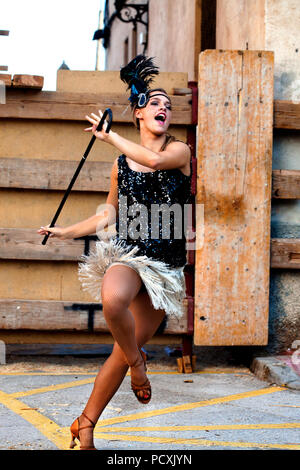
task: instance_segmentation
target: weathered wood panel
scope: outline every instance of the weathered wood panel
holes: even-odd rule
[[[102,311],[102,305],[89,302],[82,304],[77,302],[47,301],[15,299],[0,299],[0,329],[9,330],[55,330],[76,331],[92,330],[96,332],[109,332]],[[186,298],[183,301],[186,313],[178,322],[176,318],[170,318],[163,333],[168,334],[178,334],[187,332],[187,311],[188,303]],[[95,308],[94,312],[88,312],[91,307]]]
[[[65,190],[67,187],[77,167],[79,161],[59,160],[53,160],[17,158],[0,158],[0,188],[12,188],[58,190]],[[73,187],[73,191],[100,192],[98,191],[108,192],[110,185],[110,177],[112,162],[100,161],[95,162],[85,162],[80,174]],[[300,170],[272,170],[272,198],[279,199],[300,199]]]
[[[56,90],[59,92],[93,93],[102,94],[121,93],[128,98],[127,84],[120,80],[120,72],[109,67],[110,70],[101,71],[97,70],[93,71],[76,71],[61,69],[57,70],[57,85]],[[151,88],[164,88],[168,94],[173,94],[173,89],[177,87],[186,87],[188,84],[188,74],[185,72],[164,72],[160,71],[159,75],[152,80]],[[120,27],[121,23],[117,26]]]
[[[85,245],[84,240],[76,239],[78,240],[62,240],[49,238],[46,245],[41,244],[42,238],[35,230],[29,229],[0,228],[0,259],[23,260],[38,260],[61,261],[78,261],[80,257],[84,252]],[[90,250],[94,247],[95,242],[90,240]]]
[[[36,230],[26,229],[0,228],[0,259],[20,260],[61,261],[72,261],[77,262],[85,249],[85,241],[80,239],[74,240],[67,240],[49,239],[46,246],[41,245],[41,238],[36,232]],[[270,268],[285,268],[300,269],[300,239],[292,238],[287,239],[271,239],[270,250]],[[95,242],[94,240],[89,240],[89,248],[93,251]]]
[[[25,260],[0,259],[0,299],[46,300],[86,302],[90,302],[94,300],[88,292],[84,291],[78,278],[78,263],[73,261]]]
[[[0,158],[0,188],[7,188],[41,189],[50,190],[66,190],[78,166],[79,161],[47,160],[38,159],[10,158]],[[92,162],[86,161],[72,189],[74,191],[81,191],[96,192],[103,191],[108,192],[110,187],[110,178],[112,162]]]
[[[204,233],[203,242],[196,250],[195,281],[195,331],[194,340],[196,345],[262,345],[267,343],[268,335],[269,282],[270,260],[270,231],[272,155],[273,79],[273,53],[268,51],[239,51],[205,50],[199,57],[198,165],[197,170],[198,179],[196,203],[204,206],[204,217],[196,220],[197,233]]]
[[[289,129],[300,129],[300,103],[296,103],[292,101],[284,100],[274,100],[274,128]]]
[[[0,118],[44,119],[85,121],[85,116],[100,109],[112,108],[113,116],[115,122],[132,122],[132,115],[129,111],[125,112],[128,102],[127,96],[123,94],[106,94],[76,93],[60,92],[42,91],[34,93],[26,90],[16,90],[8,87],[6,95],[6,102],[5,106],[0,107]],[[183,125],[191,124],[191,108],[190,97],[186,96],[172,96],[172,124]]]
[[[292,239],[272,239],[271,250],[271,267],[274,268],[300,269],[300,239],[290,238]]]
[[[4,74],[0,73],[0,83],[3,82],[7,86],[11,86],[12,81],[12,77],[11,74]]]
[[[41,191],[25,189],[8,189],[0,189],[0,196],[1,200],[0,209],[0,227],[19,228],[28,228],[37,229],[42,225],[46,225],[50,223],[63,196],[63,191]],[[74,224],[91,216],[96,213],[98,206],[106,202],[107,192],[92,192],[86,193],[74,191],[69,196],[63,210],[58,219],[57,225],[65,227]]]
[[[28,88],[40,90],[43,88],[44,82],[44,78],[43,76],[31,75],[18,75],[14,74],[12,82],[12,86],[16,88]]]
[[[276,199],[300,199],[300,170],[273,170],[272,175],[272,197]]]
[[[0,143],[1,141],[0,154],[1,157],[40,159],[53,160],[62,160],[79,161],[81,158],[91,138],[91,134],[84,131],[87,126],[88,122],[70,121],[26,119],[2,119],[0,123]],[[97,140],[93,146],[88,157],[88,162],[95,161],[112,161],[119,156],[121,152],[116,148],[109,144]],[[114,121],[112,129],[123,137],[137,143],[139,142],[139,134],[133,124],[121,123],[117,123]],[[187,134],[187,126],[170,126],[169,133],[186,142]],[[132,113],[128,110],[129,120]],[[97,112],[97,108],[93,111]]]

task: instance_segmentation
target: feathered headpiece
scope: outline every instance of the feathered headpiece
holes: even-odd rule
[[[143,55],[139,54],[135,58],[120,70],[120,77],[123,82],[127,83],[128,87],[131,91],[129,99],[132,109],[135,105],[139,108],[145,107],[149,99],[148,95],[150,90],[149,85],[153,80],[153,76],[159,74],[159,69],[153,64],[152,59],[154,58],[147,58]]]

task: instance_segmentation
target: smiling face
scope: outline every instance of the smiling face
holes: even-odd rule
[[[170,100],[166,94],[161,91],[156,90],[151,92],[149,100],[147,104],[144,108],[136,109],[134,114],[139,121],[139,127],[143,128],[145,127],[156,135],[160,135],[166,132],[170,124],[172,111],[170,110],[172,109]]]

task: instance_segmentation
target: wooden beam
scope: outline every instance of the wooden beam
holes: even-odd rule
[[[0,259],[25,260],[38,260],[61,261],[78,261],[80,256],[84,253],[84,240],[79,239],[77,240],[61,240],[57,239],[53,240],[49,238],[46,246],[41,244],[42,238],[39,234],[37,234],[35,229],[1,228],[0,229]],[[95,241],[90,241],[90,249],[92,249],[94,245]]]
[[[84,240],[48,240],[46,247],[41,245],[41,237],[32,229],[4,228],[0,228],[0,259],[25,260],[73,261],[76,263],[84,252]],[[270,249],[271,251],[270,268],[285,268],[300,269],[300,239],[291,238],[293,239],[271,239]],[[90,240],[90,249],[93,249],[95,241]]]
[[[130,107],[128,107],[128,100],[125,94],[107,94],[103,95],[99,94],[58,92],[45,91],[35,92],[28,90],[17,90],[12,87],[7,89],[6,104],[5,106],[0,107],[0,118],[44,119],[80,121],[86,121],[85,116],[91,112],[98,113],[99,109],[103,110],[109,107],[112,109],[114,122],[132,122],[132,113]],[[187,125],[191,124],[191,112],[192,114],[191,99],[189,96],[172,96],[172,124],[179,125]]]
[[[11,87],[11,82],[12,78],[10,74],[0,74],[0,82],[4,82],[5,86],[9,87],[10,85]]]
[[[48,301],[8,299],[0,299],[0,329],[7,330],[44,330],[85,331],[90,329],[95,332],[107,332],[109,331],[102,313],[102,305],[93,303],[83,303],[56,301]],[[187,333],[187,298],[183,302],[186,313],[178,322],[176,318],[170,318],[164,330],[164,334],[182,334]],[[93,314],[91,307],[95,307]]]
[[[13,188],[53,190],[66,190],[80,161],[47,160],[37,159],[9,158],[0,158],[0,188]],[[73,191],[109,192],[110,184],[110,175],[112,166],[112,162],[92,162],[86,161],[73,187]]]
[[[60,190],[64,191],[67,187],[78,165],[79,161],[31,159],[15,158],[0,158],[0,188],[14,188],[48,190]],[[109,192],[112,162],[90,162],[86,161],[77,180],[73,187],[73,191],[98,192]],[[277,199],[300,199],[300,170],[272,170],[272,198]]]
[[[272,198],[277,199],[300,199],[300,170],[272,170]]]
[[[289,129],[300,129],[300,102],[296,103],[292,101],[284,100],[274,100],[274,120],[273,124],[274,128]]]
[[[28,88],[40,90],[43,88],[44,82],[44,77],[42,76],[30,75],[14,75],[13,77],[12,86],[16,88]]]
[[[300,239],[292,238],[290,239],[272,239],[271,248],[271,267],[273,268],[300,269]]]
[[[0,71],[8,71],[8,66],[2,65],[0,65]]]
[[[0,36],[8,36],[9,34],[9,30],[0,30]]]

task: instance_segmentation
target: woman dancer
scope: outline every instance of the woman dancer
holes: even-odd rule
[[[139,55],[120,71],[120,78],[127,83],[131,93],[129,98],[136,126],[140,132],[140,144],[134,143],[112,131],[106,134],[106,124],[100,132],[95,131],[103,112],[86,117],[91,124],[85,131],[93,133],[98,139],[114,146],[122,153],[113,163],[111,174],[111,186],[105,205],[112,208],[69,227],[41,227],[38,231],[42,236],[50,231],[50,236],[62,239],[73,239],[97,232],[98,235],[115,222],[116,233],[110,239],[100,238],[96,243],[96,250],[88,256],[83,256],[79,268],[79,277],[84,288],[92,294],[94,299],[102,302],[103,313],[109,329],[115,341],[112,353],[99,371],[90,397],[82,413],[71,426],[72,439],[70,447],[74,447],[76,438],[80,441],[81,449],[95,449],[93,441],[93,429],[101,414],[120,386],[130,366],[131,387],[139,402],[146,404],[151,400],[151,386],[146,374],[146,357],[141,347],[150,340],[167,315],[182,315],[182,300],[185,295],[185,279],[183,270],[186,263],[186,252],[183,216],[184,204],[189,203],[191,180],[191,158],[189,146],[167,134],[172,112],[170,98],[162,88],[150,89],[149,85],[158,71],[150,58]],[[169,209],[173,205],[183,210],[175,224],[175,212],[169,211],[169,223],[163,223],[161,217],[153,217],[154,211],[162,204]],[[134,215],[140,213],[137,224]],[[121,222],[121,212],[126,215]],[[181,228],[181,236],[175,231]]]

